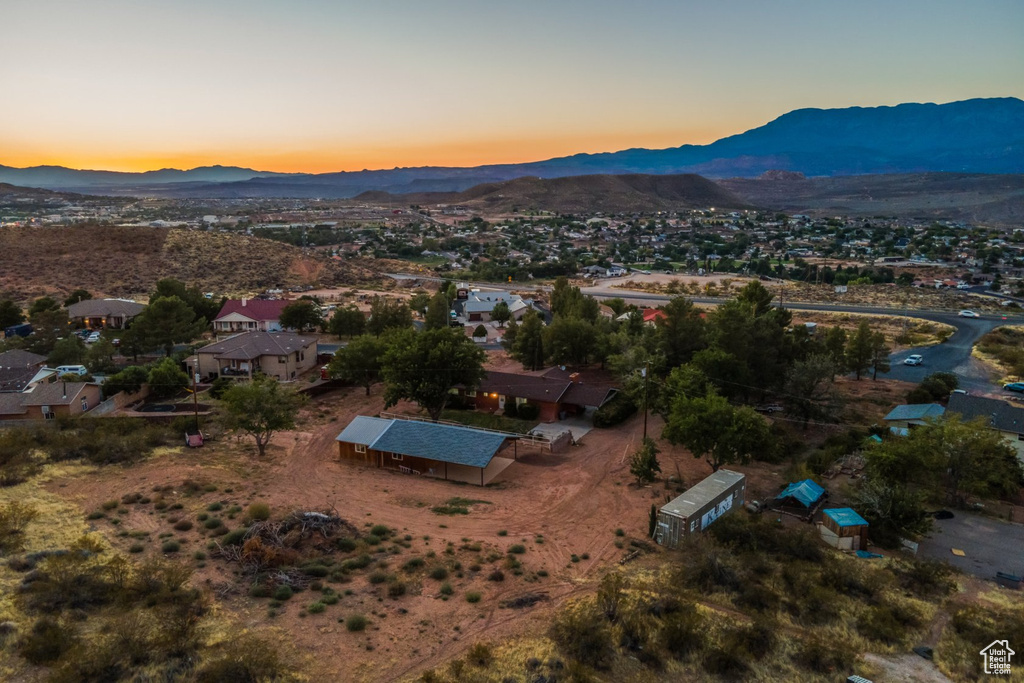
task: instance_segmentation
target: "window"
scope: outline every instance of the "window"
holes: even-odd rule
[[[475,398],[477,394],[476,390],[467,390],[466,392],[466,396]]]
[[[88,405],[88,401],[87,397],[82,397],[81,400],[81,405],[83,412],[88,410],[89,409]]]
[[[278,362],[281,363],[286,363],[288,359],[288,357],[286,356],[279,356],[278,358]]]
[[[299,352],[299,360],[302,361],[304,360],[304,352]]]
[[[354,449],[356,453],[366,453],[367,449],[366,445],[358,444],[354,444]]]
[[[392,459],[398,461],[402,461],[404,457],[400,454],[398,454],[392,453],[391,455]]]

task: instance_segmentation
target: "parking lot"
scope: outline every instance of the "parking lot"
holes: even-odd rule
[[[934,521],[932,534],[920,543],[919,556],[944,560],[963,571],[985,579],[994,579],[997,571],[1024,576],[1024,525],[1012,523],[955,510],[953,519]],[[963,550],[965,556],[961,557],[953,553],[953,549]]]

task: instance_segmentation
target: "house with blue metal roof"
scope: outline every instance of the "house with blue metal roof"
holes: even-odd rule
[[[497,454],[516,441],[516,435],[446,424],[408,420],[358,416],[335,438],[339,445],[339,459],[412,474],[485,485],[513,462],[515,458],[502,457]]]
[[[927,421],[941,418],[946,409],[940,404],[906,404],[897,406],[883,418],[887,425],[894,434],[905,434],[904,430],[908,430],[912,427],[925,425]]]

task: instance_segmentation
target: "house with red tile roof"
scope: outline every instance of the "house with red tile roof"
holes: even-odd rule
[[[292,302],[285,300],[267,300],[243,298],[239,300],[227,300],[213,322],[214,331],[219,340],[239,333],[256,331],[269,332],[278,332],[283,329],[280,323],[280,315],[284,308]]]

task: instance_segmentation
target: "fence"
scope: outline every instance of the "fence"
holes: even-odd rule
[[[472,426],[448,420],[433,420],[426,417],[386,412],[380,412],[379,417],[386,419],[391,419],[426,422],[475,429],[475,430],[499,434],[512,438],[516,438],[522,445],[544,449],[551,450],[553,444],[547,437],[529,434],[519,434],[481,427]]]

